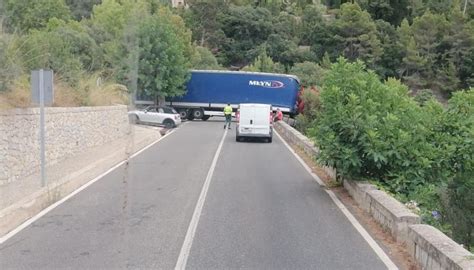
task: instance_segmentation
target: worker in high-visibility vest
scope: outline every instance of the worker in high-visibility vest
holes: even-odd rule
[[[231,129],[232,110],[232,107],[229,105],[231,104],[226,104],[228,105],[224,107],[224,111],[225,121],[224,130],[227,126],[229,130],[230,129]]]

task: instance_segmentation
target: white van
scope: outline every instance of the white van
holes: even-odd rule
[[[268,142],[272,143],[272,117],[271,115],[272,109],[271,105],[265,104],[240,104],[237,115],[236,141],[241,141],[246,137],[263,138],[267,139]]]

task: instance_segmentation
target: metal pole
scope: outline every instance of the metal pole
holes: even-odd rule
[[[41,187],[44,187],[46,185],[45,168],[45,125],[44,104],[44,77],[43,70],[42,68],[39,72],[39,81],[40,103],[40,155],[41,177]]]

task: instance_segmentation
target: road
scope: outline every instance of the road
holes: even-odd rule
[[[277,136],[272,143],[248,142],[236,143],[234,130],[224,133],[221,122],[208,121],[188,123],[96,182],[60,205],[0,245],[0,269],[173,269],[183,257],[183,245],[189,247],[189,256],[184,256],[187,269],[383,269],[388,268],[323,189],[319,186]],[[189,240],[188,231],[194,221],[195,232]],[[197,202],[203,202],[202,211],[196,212]],[[201,193],[207,180],[208,188],[204,198]],[[212,166],[214,158],[218,161]]]

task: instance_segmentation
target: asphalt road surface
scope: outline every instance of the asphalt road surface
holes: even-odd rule
[[[0,245],[0,269],[173,269],[182,258],[187,269],[388,269],[383,262],[323,189],[319,186],[278,137],[274,136],[273,143],[255,142],[235,142],[235,130],[224,133],[222,122],[189,122],[168,136],[51,211]],[[190,226],[193,222],[196,226],[194,233],[187,237]],[[195,211],[200,200],[203,204],[201,211]],[[203,196],[202,191],[207,179],[208,188]],[[190,249],[183,258],[184,246]]]

